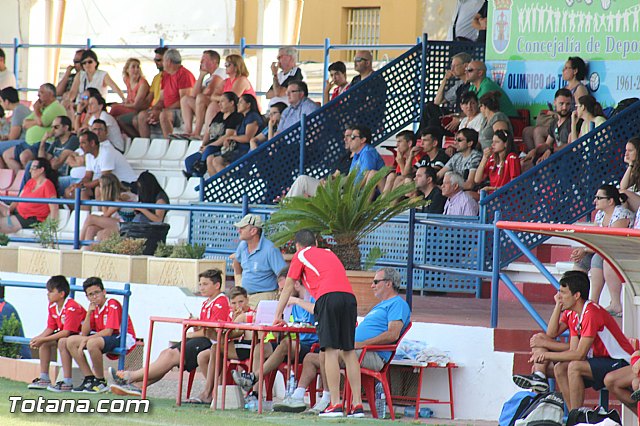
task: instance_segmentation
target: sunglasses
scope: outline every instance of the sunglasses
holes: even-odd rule
[[[162,58],[154,58],[153,61],[157,63],[160,62],[162,62]]]
[[[61,125],[54,125],[53,124],[52,129],[57,129],[61,128]]]
[[[467,142],[467,140],[465,139],[460,138],[456,138],[455,141],[458,142]]]
[[[89,96],[87,95],[82,95],[81,98],[83,100],[88,100],[89,98]]]
[[[374,279],[372,282],[376,285],[380,283],[380,282],[389,281],[385,279],[380,279],[378,280]]]
[[[366,58],[360,57],[354,57],[354,62],[369,61]]]
[[[74,60],[73,62],[74,64],[78,64],[82,62],[79,60]]]
[[[601,196],[595,196],[594,198],[597,200],[603,200],[612,198],[613,197]]]
[[[353,135],[347,136],[350,137],[352,140],[357,139],[362,137],[360,135],[356,135],[352,134]]]
[[[82,65],[91,64],[96,63],[92,60],[86,60],[81,62]]]
[[[476,69],[471,68],[467,68],[466,70],[465,68],[465,72],[470,73],[476,70]]]

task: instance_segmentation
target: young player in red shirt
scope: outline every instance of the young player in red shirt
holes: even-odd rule
[[[225,294],[221,291],[222,283],[222,272],[216,269],[210,269],[199,274],[199,289],[201,295],[207,297],[202,306],[199,319],[205,321],[231,321],[229,302]],[[185,371],[192,371],[198,367],[198,354],[210,348],[213,343],[209,340],[212,335],[210,329],[196,328],[187,334],[187,339],[184,357]],[[144,368],[133,371],[116,371],[110,367],[110,378],[115,382],[111,386],[111,392],[120,395],[141,396],[141,389],[133,384],[143,382]],[[180,365],[180,352],[181,344],[180,342],[162,351],[158,357],[149,367],[149,384],[159,381],[173,368]]]
[[[81,334],[67,338],[66,354],[61,350],[62,359],[69,353],[77,363],[85,377],[81,385],[72,389],[73,393],[100,393],[110,390],[104,377],[103,354],[111,354],[120,345],[120,334],[122,315],[122,306],[116,299],[108,299],[102,280],[97,277],[91,277],[84,280],[83,287],[86,295],[90,302],[88,310],[82,325]],[[136,341],[135,332],[130,318],[127,319],[126,349],[131,350],[135,345]],[[93,372],[90,368],[84,353],[84,348],[88,351],[92,361]],[[68,370],[64,377],[70,377],[72,371]]]
[[[70,286],[66,278],[60,275],[50,277],[46,284],[48,301],[49,300],[47,325],[44,331],[30,341],[29,346],[33,348],[39,348],[40,367],[41,367],[40,377],[35,379],[28,385],[28,389],[47,389],[57,392],[71,391],[72,387],[71,377],[57,383],[53,387],[49,375],[49,366],[53,351],[59,346],[66,348],[67,337],[78,334],[86,314],[86,310],[72,298],[68,298],[70,291]]]

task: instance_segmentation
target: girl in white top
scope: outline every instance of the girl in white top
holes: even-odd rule
[[[469,91],[462,95],[461,100],[461,108],[464,115],[460,123],[459,129],[468,128],[478,131],[484,126],[486,119],[479,109],[479,105],[476,93]]]
[[[125,100],[124,93],[112,79],[106,71],[98,70],[99,62],[97,56],[92,50],[85,50],[81,60],[82,70],[74,80],[69,95],[69,99],[75,99],[76,104],[80,101],[79,97],[82,92],[91,87],[98,89],[103,97],[107,96],[108,86],[118,94],[124,104]]]
[[[120,128],[115,118],[106,112],[106,103],[103,97],[99,94],[94,92],[89,97],[87,104],[85,119],[84,122],[87,123],[79,128],[82,128],[90,127],[96,119],[101,119],[106,123],[107,127],[108,139],[115,148],[121,152],[124,152],[124,142]]]

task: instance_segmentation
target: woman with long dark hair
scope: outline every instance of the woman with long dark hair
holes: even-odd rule
[[[169,198],[153,174],[148,171],[145,171],[140,174],[135,184],[137,189],[138,201],[142,203],[170,204]],[[152,210],[144,208],[135,208],[135,216],[132,222],[145,223],[152,223],[163,222],[167,211],[163,209]]]
[[[632,137],[627,143],[625,148],[624,161],[628,166],[620,183],[620,192],[624,194],[628,197],[627,206],[632,212],[637,212],[640,207],[640,160],[639,156],[640,150],[640,137]]]
[[[480,184],[489,178],[489,186],[484,188],[490,190],[495,189],[503,186],[521,174],[521,167],[516,147],[513,138],[513,134],[505,130],[495,130],[491,147],[485,148],[483,152],[483,156],[474,177],[475,183]]]
[[[0,202],[0,232],[7,234],[17,232],[22,229],[30,228],[48,218],[57,219],[59,210],[59,204],[48,204],[17,202],[13,202],[10,206]],[[46,158],[38,157],[31,164],[31,178],[25,185],[19,195],[22,198],[49,198],[58,199],[56,187],[58,182],[57,171],[52,168],[50,162]]]
[[[482,150],[491,147],[492,142],[495,131],[500,129],[508,131],[511,134],[513,134],[513,128],[508,116],[499,110],[500,105],[499,100],[502,95],[499,91],[493,91],[482,95],[479,99],[479,109],[485,118],[485,122],[481,127],[479,131],[479,142]]]
[[[589,132],[593,128],[598,127],[606,121],[606,118],[603,113],[602,107],[592,95],[586,95],[579,98],[578,102],[576,104],[576,109],[572,112],[571,119],[571,131],[567,142],[570,143]]]

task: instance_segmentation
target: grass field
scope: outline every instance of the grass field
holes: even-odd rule
[[[324,419],[303,414],[267,413],[260,415],[242,410],[211,411],[208,406],[196,406],[184,405],[180,407],[175,407],[175,400],[165,399],[151,399],[149,413],[109,414],[87,413],[61,414],[49,413],[39,414],[10,413],[12,403],[9,398],[15,396],[36,400],[40,397],[47,399],[40,404],[44,407],[55,404],[59,395],[71,399],[91,399],[91,407],[95,408],[98,400],[103,399],[121,400],[126,398],[118,397],[109,393],[100,395],[74,394],[70,393],[56,394],[45,391],[37,391],[27,390],[25,384],[0,378],[0,425],[35,425],[39,424],[72,425],[80,425],[84,426],[101,424],[132,425],[197,425],[208,424],[230,426],[255,424],[264,425],[289,425],[340,424],[351,425],[386,424],[390,422],[368,418],[362,419]],[[20,407],[21,402],[15,402],[16,407]],[[412,424],[413,422],[403,422],[403,424]]]

